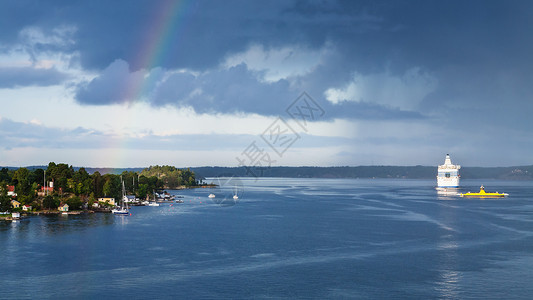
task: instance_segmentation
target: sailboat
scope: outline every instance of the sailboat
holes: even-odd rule
[[[127,203],[125,200],[128,198],[126,196],[124,183],[122,180],[122,199],[121,204],[120,206],[113,209],[112,212],[113,214],[118,215],[129,215],[129,211]]]
[[[151,200],[148,204],[148,206],[152,206],[156,207],[160,206],[160,204],[156,202],[156,197],[154,192],[154,199],[153,203]]]
[[[237,194],[237,187],[235,186],[233,190],[233,195],[234,193],[233,198],[234,200],[238,200],[239,198]]]

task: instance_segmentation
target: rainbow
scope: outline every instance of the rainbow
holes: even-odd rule
[[[154,68],[161,67],[164,62],[174,59],[178,53],[170,51],[176,49],[176,45],[180,44],[180,39],[184,32],[184,25],[191,6],[189,0],[165,0],[163,1],[154,2],[156,6],[153,11],[149,19],[150,28],[145,32],[149,32],[140,42],[138,54],[135,60],[131,65],[141,66],[145,71],[141,70],[141,73],[153,71]],[[157,76],[131,76],[136,80],[126,80],[123,86],[118,87],[126,100],[127,104],[130,104],[140,100],[144,97],[149,95],[149,91],[153,88],[156,83]],[[115,143],[111,143],[110,148],[114,148],[115,152],[111,160],[118,167],[128,163],[128,158],[124,156],[128,138],[124,137],[116,137]],[[125,113],[118,116],[122,124],[134,124],[142,116],[132,116],[131,113]]]
[[[178,54],[169,52],[176,47],[174,46],[179,44],[179,39],[182,35],[183,31],[183,24],[186,18],[186,13],[189,9],[188,1],[182,0],[166,0],[159,3],[159,7],[155,9],[152,18],[153,22],[151,22],[152,26],[148,32],[150,32],[146,39],[142,41],[138,57],[135,64],[144,68],[149,71],[157,67],[161,67],[164,62],[171,59]],[[147,88],[153,87],[153,83],[145,78],[141,82],[130,90],[134,92],[126,99],[137,100],[147,93]]]

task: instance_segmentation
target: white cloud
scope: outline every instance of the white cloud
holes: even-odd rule
[[[52,29],[44,30],[42,28],[33,26],[24,28],[19,32],[19,43],[11,46],[9,56],[25,57],[25,63],[36,68],[56,68],[61,71],[65,72],[72,68],[73,59],[77,57],[77,52],[64,51],[73,46],[76,42],[74,38],[77,28],[73,26],[65,26],[52,27]]]
[[[400,76],[396,76],[387,71],[383,73],[364,75],[355,73],[351,82],[341,88],[330,88],[326,90],[324,94],[327,100],[335,104],[341,103],[345,101],[364,102],[368,102],[393,107],[398,107],[402,109],[414,109],[425,97],[436,89],[438,84],[437,79],[430,74],[418,68],[411,68]]]
[[[258,136],[272,120],[270,120],[257,132],[249,134],[236,134],[234,128],[225,133],[212,133],[197,134],[180,132],[128,131],[133,128],[113,128],[108,132],[80,127],[65,129],[45,126],[39,121],[17,122],[4,118],[0,123],[0,150],[3,154],[0,158],[0,165],[46,164],[50,161],[66,161],[70,164],[85,166],[106,166],[119,167],[158,164],[171,164],[184,166],[217,165],[235,166],[239,163],[235,159],[251,142],[256,142],[270,152],[275,155]],[[324,146],[329,141],[340,139],[306,135],[282,156],[274,158],[278,165],[306,165],[308,160],[321,165],[327,165],[335,162],[330,156],[339,150],[339,146]],[[220,123],[228,124],[227,117]],[[249,120],[245,125],[250,125]],[[215,151],[217,155],[211,154]]]
[[[36,119],[32,119],[29,123],[35,125],[42,125],[42,122],[40,120]]]
[[[316,50],[307,49],[299,46],[287,46],[279,48],[266,49],[261,45],[253,45],[244,52],[231,55],[225,61],[223,66],[227,68],[236,66],[243,63],[247,65],[250,70],[257,71],[262,73],[261,80],[268,82],[273,82],[291,77],[304,75],[310,72],[320,64],[324,55],[330,51],[329,46]]]
[[[74,34],[77,30],[77,28],[73,26],[60,26],[54,28],[48,32],[44,32],[41,28],[32,26],[22,29],[19,33],[19,38],[24,45],[28,46],[33,47],[37,45],[53,45],[54,47],[61,46],[67,46],[75,44],[75,41],[73,37]]]
[[[61,76],[63,78],[68,78],[67,84],[84,80],[95,76],[82,68],[77,64],[78,53],[68,50],[71,46],[75,44],[74,35],[76,28],[72,26],[61,26],[46,30],[36,27],[27,27],[22,29],[18,35],[18,41],[14,44],[3,46],[0,55],[0,72],[16,74],[18,78],[12,78],[3,82],[3,88],[13,88],[18,89],[26,85],[43,85],[47,86],[57,82],[62,83],[65,81],[59,80],[54,81],[50,78],[45,77]]]

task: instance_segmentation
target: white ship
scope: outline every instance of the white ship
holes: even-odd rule
[[[452,164],[449,154],[447,154],[445,160],[444,164],[438,166],[438,173],[437,178],[438,188],[455,188],[459,187],[459,183],[460,179],[459,170],[462,166]]]

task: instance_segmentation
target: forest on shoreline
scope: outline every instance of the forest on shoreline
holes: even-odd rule
[[[196,174],[189,169],[181,169],[171,166],[151,166],[139,172],[125,171],[119,174],[102,174],[97,171],[90,174],[85,168],[76,168],[67,164],[50,162],[46,168],[25,168],[9,169],[5,167],[0,170],[0,212],[13,211],[11,200],[17,200],[21,205],[30,205],[34,210],[49,209],[55,209],[63,204],[68,204],[71,210],[75,210],[90,207],[96,202],[98,198],[107,197],[118,199],[122,198],[122,181],[127,195],[134,195],[141,200],[153,194],[155,190],[194,187],[204,183],[196,180]],[[13,195],[8,195],[10,188]]]

